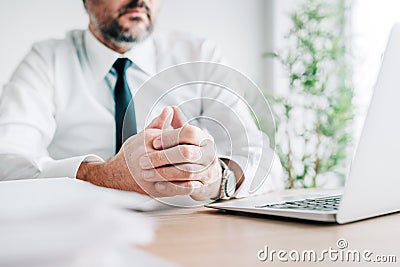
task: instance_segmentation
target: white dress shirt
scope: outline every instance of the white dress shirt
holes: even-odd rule
[[[127,57],[134,63],[127,71],[127,81],[134,96],[138,131],[143,130],[148,122],[160,112],[162,108],[168,105],[180,105],[189,99],[204,96],[204,91],[194,90],[182,92],[177,91],[160,100],[149,116],[146,108],[154,99],[154,92],[138,92],[139,88],[152,76],[169,67],[186,62],[201,61],[222,62],[215,46],[208,41],[179,33],[171,32],[154,34],[123,55],[119,54],[103,45],[88,31],[77,30],[69,32],[64,40],[52,40],[36,43],[14,73],[9,83],[5,85],[0,100],[0,180],[35,178],[68,177],[74,178],[82,161],[101,161],[110,159],[115,153],[115,131],[113,90],[116,80],[112,65],[120,57]],[[233,159],[241,166],[245,173],[245,181],[237,192],[238,197],[248,195],[251,191],[251,185],[259,164],[267,173],[269,166],[268,158],[264,167],[260,154],[260,149],[269,150],[268,146],[261,147],[251,141],[263,139],[269,142],[264,135],[260,135],[248,111],[224,94],[211,92],[210,99],[218,99],[223,103],[227,103],[245,123],[247,137],[235,130],[233,118],[228,116],[216,104],[199,101],[182,107],[184,114],[190,118],[198,116],[211,116],[232,126],[230,139],[239,141],[246,137],[247,142],[244,146],[233,148],[234,153],[228,151],[225,137],[217,132],[207,122],[193,121],[193,124],[207,130],[215,139],[219,156]],[[279,160],[275,160],[267,182],[263,184],[264,191],[283,188],[283,183]],[[264,154],[271,158],[272,150]]]

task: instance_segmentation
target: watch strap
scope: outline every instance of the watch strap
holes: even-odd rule
[[[232,193],[230,196],[228,193],[227,186],[228,178],[229,175],[233,174],[232,170],[230,170],[228,166],[223,160],[219,159],[220,164],[222,169],[222,175],[220,187],[220,192],[219,199],[227,200],[231,198],[232,197]]]

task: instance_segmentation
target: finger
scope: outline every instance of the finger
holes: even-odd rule
[[[156,149],[163,149],[172,147],[176,146],[180,144],[189,144],[199,146],[204,145],[208,142],[212,141],[212,137],[199,128],[191,125],[186,125],[184,127],[168,131],[164,131],[161,135],[153,140],[153,147]]]
[[[154,169],[146,170],[142,170],[142,177],[145,181],[149,182],[182,181],[186,181],[193,180],[204,181],[206,173],[204,173],[205,167],[201,165],[195,164],[182,164],[175,166],[166,166]]]
[[[206,166],[210,165],[216,157],[214,147],[210,146],[205,147],[201,147],[190,145],[181,145],[163,150],[157,151],[152,152],[145,155],[140,158],[139,163],[142,169],[151,169],[167,165],[173,165],[187,163],[191,163],[198,164]]]
[[[151,128],[160,129],[164,129],[171,125],[172,119],[173,119],[174,111],[172,107],[170,106],[168,106],[164,108],[160,115],[153,119],[153,121],[146,127],[147,129]]]
[[[172,106],[173,110],[174,110],[174,114],[173,118],[171,122],[171,126],[175,129],[183,127],[187,121],[186,117],[184,115],[180,109],[176,106]]]
[[[218,197],[220,193],[220,182],[215,182],[211,184],[204,185],[201,187],[196,188],[192,194],[190,195],[193,200],[198,201],[203,201],[209,199]]]
[[[201,157],[201,153],[200,147],[189,145],[181,145],[175,147],[164,150],[151,152],[145,155],[140,158],[139,163],[142,169],[150,169],[168,165],[187,163],[196,163]]]
[[[201,191],[203,186],[202,182],[196,181],[186,181],[184,182],[159,182],[155,184],[155,189],[161,194],[166,195],[164,196],[183,195],[191,195],[195,193],[197,191]]]

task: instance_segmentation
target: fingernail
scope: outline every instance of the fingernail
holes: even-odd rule
[[[154,175],[154,171],[152,170],[147,170],[142,172],[142,177],[145,179],[151,179]]]
[[[156,186],[158,191],[162,191],[166,189],[166,185],[163,183],[157,183]]]
[[[153,167],[151,165],[151,163],[148,156],[142,156],[139,161],[140,166],[143,168],[149,168]]]
[[[156,149],[160,149],[162,147],[161,142],[162,141],[158,138],[156,138],[153,143],[154,148]]]

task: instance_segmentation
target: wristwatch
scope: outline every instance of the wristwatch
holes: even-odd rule
[[[226,200],[231,198],[234,194],[236,190],[237,179],[234,173],[227,165],[223,160],[219,159],[222,169],[222,176],[220,190],[220,194],[219,199],[221,199]]]

